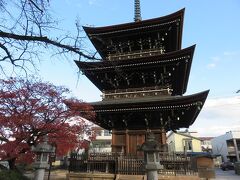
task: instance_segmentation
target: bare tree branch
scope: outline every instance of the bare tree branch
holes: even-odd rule
[[[30,0],[28,1],[33,4],[33,6],[37,9],[42,13],[43,13],[43,11],[34,1]]]
[[[16,67],[24,70],[25,73],[31,69],[37,70],[35,62],[37,60],[41,61],[41,56],[46,49],[50,57],[58,55],[65,56],[68,60],[70,55],[76,55],[73,59],[86,60],[100,60],[97,56],[97,54],[90,51],[83,44],[85,37],[82,36],[82,28],[77,20],[75,24],[77,30],[76,35],[68,35],[53,37],[49,34],[56,34],[52,30],[63,31],[57,27],[57,20],[51,18],[50,7],[49,0],[9,0],[11,1],[4,0],[0,0],[0,63],[0,71],[4,72],[5,67],[5,62],[13,65],[13,72]],[[53,50],[54,51],[49,53],[49,50]],[[12,10],[14,6],[14,14]],[[6,69],[10,69],[8,65]]]
[[[53,45],[57,47],[62,48],[75,53],[88,59],[93,59],[97,60],[94,53],[94,56],[90,56],[83,53],[79,48],[72,46],[64,44],[61,43],[50,39],[46,36],[36,36],[18,35],[13,33],[9,33],[1,31],[0,32],[0,37],[7,38],[9,38],[22,41],[31,41],[40,42]]]
[[[8,48],[6,48],[1,42],[0,44],[0,48],[2,48],[5,52],[5,53],[8,55],[4,57],[1,61],[3,61],[7,59],[7,58],[10,59],[11,63],[14,64],[14,60],[13,60],[11,55],[9,51],[8,52]]]

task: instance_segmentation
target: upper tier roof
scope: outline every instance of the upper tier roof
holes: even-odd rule
[[[155,87],[170,88],[172,91],[172,95],[181,95],[186,92],[189,75],[191,67],[192,60],[194,52],[195,46],[191,46],[191,47],[177,51],[165,54],[126,60],[114,61],[87,62],[75,61],[78,66],[82,72],[86,75],[99,90],[104,91],[119,90],[129,88],[140,88]]]
[[[203,92],[186,96],[176,96],[174,97],[170,96],[166,97],[150,98],[145,98],[125,100],[99,101],[101,102],[90,103],[93,107],[96,114],[96,119],[94,123],[106,129],[124,130],[126,129],[133,130],[158,129],[164,128],[166,131],[171,130],[175,130],[181,128],[188,128],[194,122],[202,108],[209,92],[208,90]]]
[[[184,13],[184,9],[183,9],[172,14],[158,18],[123,24],[103,27],[83,27],[89,38],[103,59],[107,60],[109,55],[119,54],[140,51],[147,49],[159,49],[163,48],[165,52],[169,52],[174,51],[181,49],[182,35],[183,23]]]

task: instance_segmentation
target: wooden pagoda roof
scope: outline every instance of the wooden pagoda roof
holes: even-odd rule
[[[96,115],[96,119],[94,123],[105,129],[113,130],[140,130],[165,128],[166,131],[172,130],[176,130],[180,128],[188,128],[194,122],[202,108],[210,90],[191,95],[185,96],[179,96],[171,97],[173,96],[161,97],[132,99],[126,100],[121,100],[103,101],[91,103],[94,108]]]
[[[136,42],[139,39],[146,38],[147,41],[149,38],[156,39],[157,36],[162,35],[167,35],[165,44],[166,48],[166,52],[175,51],[181,49],[183,24],[184,14],[185,8],[167,16],[162,16],[162,17],[135,22],[115,25],[102,27],[83,27],[89,38],[96,49],[103,59],[105,59],[110,51],[108,47],[115,43],[113,42],[131,41],[131,40]]]
[[[98,89],[102,91],[124,89],[129,88],[133,88],[152,87],[156,86],[165,87],[172,89],[172,95],[181,95],[186,92],[191,65],[194,52],[195,46],[191,46],[191,47],[177,51],[160,55],[139,58],[137,59],[133,59],[114,61],[87,62],[75,61],[78,66],[83,73],[87,76]]]

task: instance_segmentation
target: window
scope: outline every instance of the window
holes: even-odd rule
[[[111,136],[110,132],[108,130],[104,130],[104,136]]]
[[[111,142],[109,141],[110,142],[105,142],[105,147],[109,147],[110,149],[111,145]]]
[[[238,139],[236,139],[236,140],[238,151],[240,151],[240,140]]]
[[[98,130],[94,133],[96,133],[96,136],[101,136],[101,130]]]
[[[191,152],[193,151],[192,142],[192,140],[184,140],[184,151]]]
[[[205,140],[200,143],[203,145],[211,145],[211,142],[207,140]]]
[[[175,144],[171,141],[168,146],[169,150],[169,152],[173,152],[175,150],[174,145]]]

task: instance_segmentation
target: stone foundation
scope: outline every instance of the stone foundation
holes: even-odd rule
[[[99,173],[68,173],[67,176],[67,180],[147,180],[147,177],[143,175],[124,175],[116,174],[118,175],[113,174]],[[159,175],[158,179],[161,180],[195,180],[199,180],[201,179],[197,176],[180,176],[182,175],[176,176],[161,176]]]
[[[115,174],[99,173],[68,173],[67,176],[67,180],[115,180]]]

